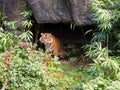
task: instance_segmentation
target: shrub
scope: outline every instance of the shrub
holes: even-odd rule
[[[119,90],[120,78],[119,80],[120,74],[120,66],[119,49],[120,51],[119,42],[119,29],[120,15],[120,11],[119,4],[120,0],[94,0],[92,7],[93,14],[94,18],[93,20],[96,22],[98,27],[96,31],[95,29],[93,32],[93,37],[91,41],[91,44],[85,46],[86,52],[86,56],[93,60],[94,62],[94,64],[88,69],[88,77],[89,79],[83,81],[85,82],[81,83],[80,84],[81,90]]]
[[[60,63],[57,61],[52,60],[47,57],[47,55],[40,50],[41,51],[36,51],[33,47],[28,44],[24,43],[19,43],[19,44],[14,47],[14,48],[12,47],[8,50],[4,52],[0,53],[0,75],[1,73],[0,80],[0,87],[3,88],[2,84],[5,85],[5,81],[7,80],[7,84],[6,89],[11,90],[31,90],[65,90],[70,88],[72,84],[72,78],[65,75],[61,69],[57,67],[57,63],[58,64]],[[7,54],[11,55],[10,56],[9,58]],[[5,62],[6,60],[6,64]]]
[[[9,47],[13,47],[17,42],[18,40],[17,36],[12,33],[11,33],[7,31],[0,31],[0,52],[7,50]]]

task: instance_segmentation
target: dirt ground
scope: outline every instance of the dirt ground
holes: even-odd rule
[[[75,67],[80,67],[84,69],[92,65],[93,63],[93,61],[88,59],[89,58],[85,58],[82,54],[78,59],[77,61],[73,62],[72,62],[69,60],[62,59],[61,58],[60,63],[64,65],[69,65]]]

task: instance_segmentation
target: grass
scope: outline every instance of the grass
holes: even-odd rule
[[[84,69],[79,66],[73,66],[64,64],[60,64],[58,67],[62,69],[64,74],[68,76],[69,77],[73,78],[74,82],[75,85],[82,82],[85,78],[86,76],[87,78],[88,74],[86,70],[87,69]]]

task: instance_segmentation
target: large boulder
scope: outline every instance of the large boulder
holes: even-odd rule
[[[92,20],[92,18],[90,10],[91,5],[93,1],[94,0],[27,0],[33,12],[33,15],[36,21],[41,24],[42,23],[74,23],[79,26],[87,25],[91,25],[95,23]],[[7,20],[10,21],[17,21],[16,27],[17,26],[19,28],[23,27],[22,21],[25,19],[21,14],[25,9],[25,7],[23,7],[24,3],[24,0],[0,0],[0,8],[1,6],[5,16],[7,16]]]
[[[71,22],[76,24],[77,25],[89,25],[93,24],[92,18],[90,10],[90,7],[93,1],[94,0],[28,0],[28,2],[30,5],[34,14],[34,16],[37,22],[40,23],[62,23],[60,22],[64,23],[67,22],[71,23]]]
[[[28,0],[29,5],[30,3],[30,7],[31,7],[35,18],[38,23],[52,23],[67,22],[71,22],[72,18],[71,15],[71,11],[69,10],[71,10],[69,5],[68,0]]]
[[[1,4],[2,2],[2,9],[4,13],[4,15],[8,18],[5,20],[10,21],[17,21],[16,25],[18,29],[19,28],[22,28],[23,26],[22,21],[26,19],[20,14],[25,10],[25,7],[23,7],[24,3],[25,3],[24,0],[2,0]]]
[[[2,8],[3,3],[2,5],[3,1],[4,0],[0,0],[0,11]]]
[[[70,0],[70,3],[72,14],[73,19],[75,24],[78,25],[89,25],[93,24],[91,12],[90,11],[91,5],[93,1],[94,0]]]

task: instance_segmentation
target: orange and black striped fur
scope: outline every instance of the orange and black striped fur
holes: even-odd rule
[[[66,52],[64,51],[64,47],[62,41],[50,33],[41,33],[40,41],[43,43],[44,43],[46,51],[51,53],[55,56],[62,58],[64,58],[66,56]]]

